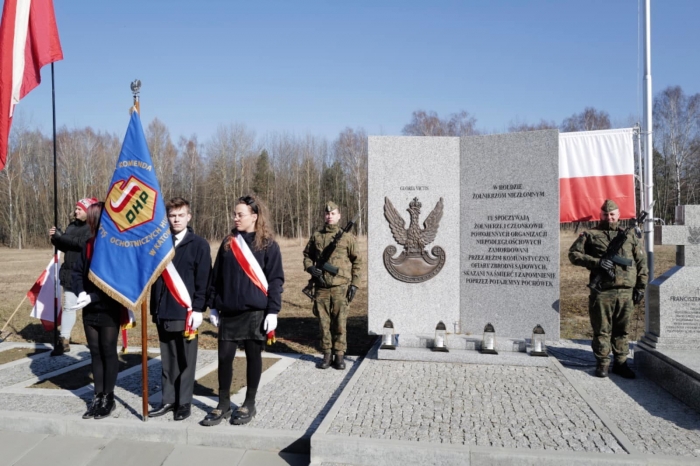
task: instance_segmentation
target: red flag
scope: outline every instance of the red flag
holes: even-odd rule
[[[601,207],[606,198],[614,200],[620,208],[620,219],[636,218],[635,202],[633,129],[624,129],[563,133],[559,134],[560,210],[560,222],[593,221],[599,220]]]
[[[52,0],[5,0],[0,27],[0,170],[4,168],[7,158],[10,128],[15,104],[41,83],[40,69],[45,65],[63,59]]]

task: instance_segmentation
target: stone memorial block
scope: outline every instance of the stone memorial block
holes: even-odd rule
[[[547,130],[521,133],[468,137],[461,139],[461,318],[461,330],[479,336],[488,322],[492,323],[498,337],[529,338],[536,324],[542,325],[549,339],[559,339],[560,331],[559,302],[559,197],[558,130]]]
[[[676,265],[648,285],[648,305],[647,326],[642,341],[653,348],[660,349],[700,349],[700,206],[696,205],[676,206],[676,225],[655,227],[655,244],[677,245]]]
[[[370,334],[381,334],[385,321],[391,320],[397,334],[427,335],[434,333],[436,325],[441,321],[450,326],[459,319],[460,183],[460,139],[452,137],[369,137],[368,179],[368,330]]]

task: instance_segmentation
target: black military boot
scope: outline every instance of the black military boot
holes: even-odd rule
[[[317,365],[317,368],[322,369],[326,369],[330,367],[331,363],[331,354],[329,351],[328,353],[324,353],[322,361]]]
[[[595,376],[601,378],[606,378],[608,377],[608,373],[609,365],[598,362],[597,365],[595,372]]]
[[[335,359],[333,365],[334,368],[338,370],[343,370],[347,367],[344,361],[344,352],[337,352],[335,355]]]
[[[621,363],[613,362],[612,373],[619,375],[624,378],[631,379],[635,379],[636,375],[628,365],[626,360]]]

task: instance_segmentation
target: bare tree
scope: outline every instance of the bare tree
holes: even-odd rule
[[[334,147],[336,158],[341,164],[347,176],[351,192],[354,198],[354,204],[348,213],[348,217],[359,212],[362,214],[358,220],[357,228],[358,234],[363,234],[364,230],[364,225],[363,218],[366,214],[367,178],[368,154],[368,140],[366,132],[362,128],[355,131],[350,128],[346,128],[339,136],[335,142]]]
[[[447,119],[441,119],[435,111],[427,112],[421,109],[413,112],[411,122],[403,127],[402,134],[409,136],[465,136],[479,134],[475,127],[477,120],[467,112],[463,111],[453,114]]]
[[[575,114],[563,120],[560,128],[562,132],[569,132],[586,131],[610,129],[611,126],[609,114],[605,111],[599,111],[592,107],[586,107],[581,113]]]
[[[541,119],[539,123],[533,124],[529,124],[525,122],[522,122],[516,119],[515,121],[511,121],[508,127],[508,132],[525,132],[541,130],[552,129],[557,129],[558,125],[553,121],[548,121]]]
[[[673,166],[675,182],[675,205],[682,205],[682,185],[688,174],[693,172],[692,168],[687,166],[687,162],[697,155],[700,148],[700,93],[688,97],[680,86],[670,86],[659,93],[654,100],[653,110],[654,116],[654,128],[655,136],[654,141],[663,157]]]

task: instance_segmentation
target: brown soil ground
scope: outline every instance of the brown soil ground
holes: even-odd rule
[[[91,371],[91,365],[89,364],[74,370],[46,379],[31,386],[28,388],[54,389],[75,390],[85,386],[93,382],[93,377]],[[128,354],[118,353],[119,365],[119,373],[142,363],[142,353],[126,353]],[[148,353],[148,360],[158,356],[158,354]]]
[[[3,364],[18,360],[30,356],[43,353],[50,350],[46,349],[21,348],[15,348],[7,350],[0,352],[0,364]]]
[[[218,369],[197,380],[194,387],[194,394],[199,396],[218,397]],[[230,391],[231,395],[235,394],[243,387],[247,385],[246,374],[246,360],[241,358],[235,358],[233,365],[233,378]],[[262,358],[262,370],[263,372],[276,363],[279,359],[271,358]]]
[[[301,292],[310,277],[304,272],[302,251],[307,239],[280,239],[286,281],[277,333],[277,341],[274,345],[265,347],[269,352],[317,353],[319,337],[318,322],[312,313],[312,302]],[[29,249],[19,250],[0,248],[0,285],[0,324],[5,324],[52,256],[52,249]],[[562,231],[560,244],[561,254],[561,338],[591,339],[587,308],[588,289],[586,285],[588,272],[583,268],[571,266],[567,256],[568,249],[577,236],[569,231]],[[350,308],[348,320],[348,354],[356,355],[364,354],[376,337],[367,335],[367,287],[365,270],[363,282]],[[39,322],[29,316],[31,306],[26,299],[2,336],[7,341],[52,342],[52,334],[46,333]],[[675,264],[675,246],[655,246],[655,275],[659,276]],[[200,347],[207,349],[216,349],[217,345],[215,328],[206,320],[200,328]],[[644,330],[644,306],[639,306],[631,337],[636,339]],[[80,312],[72,334],[72,342],[86,344]],[[148,347],[158,347],[157,331],[148,316]],[[137,327],[129,332],[129,346],[141,346],[141,328]],[[366,265],[367,237],[359,237],[358,241]],[[219,242],[212,245],[212,257],[216,254]]]

